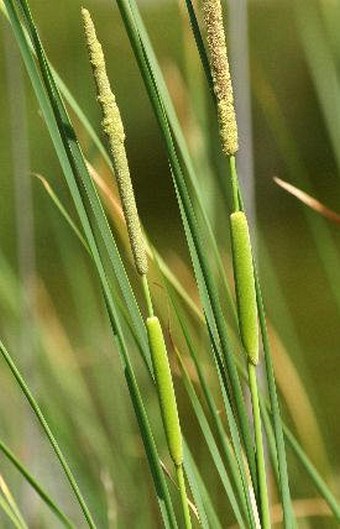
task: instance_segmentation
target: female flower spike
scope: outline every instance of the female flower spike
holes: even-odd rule
[[[157,317],[153,316],[148,318],[146,323],[150,346],[155,375],[161,408],[162,417],[170,455],[175,465],[180,466],[183,462],[183,455],[182,436],[177,407],[176,399],[169,362],[165,343],[161,326]]]
[[[241,338],[249,360],[252,364],[257,365],[259,361],[259,339],[258,332],[257,309],[255,283],[249,230],[246,215],[240,211],[231,214],[230,219],[232,249],[235,281],[240,332]]]

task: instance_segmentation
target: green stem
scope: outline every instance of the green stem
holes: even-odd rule
[[[145,274],[141,276],[141,281],[142,283],[145,300],[147,307],[148,312],[148,316],[150,317],[154,316],[154,313],[152,299],[150,290],[149,285],[146,274]]]
[[[259,397],[255,365],[248,361],[247,365],[248,369],[249,385],[251,395],[253,414],[255,437],[257,470],[259,491],[261,511],[261,525],[262,529],[270,529],[270,519],[268,495],[266,476],[265,461],[263,445],[263,441],[260,409],[259,402]]]
[[[183,464],[176,466],[176,471],[178,484],[180,493],[183,512],[185,524],[185,529],[192,529],[192,524],[191,522],[189,506],[186,492],[185,477],[184,478]]]
[[[275,379],[268,333],[266,323],[266,319],[261,289],[255,262],[254,263],[255,285],[256,289],[259,317],[265,362],[266,368],[267,382],[272,413],[274,431],[277,450],[277,456],[280,480],[280,490],[282,499],[283,515],[283,525],[285,529],[293,529],[295,525],[290,492],[286,452],[283,430],[281,414]]]
[[[235,212],[240,210],[239,189],[238,177],[237,173],[235,156],[230,156],[229,159],[230,171],[231,175],[232,197],[233,195],[233,209]]]

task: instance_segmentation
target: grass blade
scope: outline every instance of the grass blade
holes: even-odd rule
[[[27,526],[22,524],[16,515],[4,496],[3,496],[1,492],[0,493],[0,507],[8,517],[11,521],[13,525],[17,529],[27,529]]]
[[[245,524],[238,505],[232,485],[226,471],[220,454],[213,437],[209,424],[190,379],[178,352],[177,355],[180,360],[181,369],[186,390],[195,412],[197,418],[209,449],[210,453],[220,477],[224,488],[235,516],[240,528],[246,528]],[[241,494],[241,498],[243,498],[243,494]]]
[[[185,467],[190,487],[194,497],[195,503],[198,509],[200,526],[204,529],[209,529],[209,527],[213,527],[215,529],[222,529],[222,526],[216,513],[208,492],[205,486],[204,481],[201,476],[187,444],[184,445],[185,463]]]
[[[332,512],[336,520],[340,523],[340,504],[339,502],[332,493],[327,485],[307,456],[306,454],[293,435],[287,427],[285,427],[284,432],[286,439],[288,443],[307,473],[311,479],[314,485],[322,497],[324,498]]]
[[[202,65],[208,84],[211,94],[215,99],[214,95],[213,80],[208,57],[205,47],[204,41],[202,35],[198,21],[193,4],[191,0],[186,0],[186,5],[192,30],[199,55]]]
[[[291,529],[294,527],[294,518],[292,509],[290,492],[286,453],[283,431],[281,414],[271,356],[270,345],[266,323],[266,319],[259,279],[257,274],[256,265],[254,264],[255,283],[259,318],[265,360],[267,381],[270,402],[273,414],[274,431],[276,443],[280,481],[280,488],[284,519],[284,528]]]
[[[53,513],[55,514],[65,527],[71,529],[75,527],[73,524],[66,516],[57,506],[55,503],[38,483],[35,479],[30,473],[20,462],[9,448],[0,439],[0,449],[7,458],[17,469],[20,473],[36,492]]]
[[[16,520],[19,528],[20,527],[23,529],[29,529],[20,511],[18,506],[7,485],[0,474],[0,485],[1,493],[3,501],[3,506],[6,505],[8,509],[8,513],[10,510],[13,515],[12,521]]]
[[[96,526],[85,500],[83,497],[76,480],[64,456],[62,451],[47,422],[38,404],[30,390],[27,384],[2,342],[0,340],[0,352],[25,397],[33,411],[37,419],[45,433],[63,469],[69,483],[76,497],[88,524],[91,529],[95,529]]]

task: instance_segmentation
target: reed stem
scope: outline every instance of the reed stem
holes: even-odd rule
[[[189,506],[187,498],[185,480],[184,473],[183,464],[176,466],[177,481],[180,493],[183,512],[185,525],[185,529],[192,529],[192,525],[191,520]]]
[[[262,529],[270,529],[270,518],[267,483],[266,478],[265,460],[263,444],[262,428],[259,401],[259,397],[256,370],[256,366],[248,361],[247,364],[248,369],[249,385],[251,395],[253,415],[255,439],[258,483],[258,487],[260,499],[260,511],[261,525]]]
[[[258,359],[258,355],[256,355],[256,363],[247,349],[248,358],[247,363],[248,375],[252,406],[255,441],[255,452],[257,471],[257,480],[260,508],[261,529],[271,529],[270,520],[269,503],[267,483],[263,439],[258,387],[256,370],[256,366]],[[233,196],[233,208],[235,212],[240,211],[241,207],[239,182],[237,172],[235,156],[230,156],[229,158]],[[244,259],[252,261],[251,250],[251,243],[249,239],[249,251],[247,256],[245,252],[242,254]],[[249,304],[256,303],[255,282],[253,283],[254,292],[253,301],[249,295]],[[237,283],[237,275],[240,271],[234,270],[236,282]],[[239,312],[239,317],[244,316],[244,310]],[[238,298],[238,304],[240,301],[240,292]],[[249,312],[250,308],[249,306],[246,311]],[[242,321],[239,326],[242,327]],[[250,287],[248,284],[247,291]],[[241,286],[239,283],[239,290]],[[244,345],[246,345],[243,338]],[[251,273],[254,275],[254,271]]]
[[[229,159],[230,168],[231,182],[232,190],[233,204],[233,208],[234,212],[236,212],[240,210],[239,191],[238,179],[236,165],[236,161],[235,156],[230,156]]]
[[[150,317],[154,316],[154,312],[152,298],[150,290],[148,281],[146,273],[141,276],[141,281],[143,289],[144,296],[147,308],[148,314],[149,318]]]

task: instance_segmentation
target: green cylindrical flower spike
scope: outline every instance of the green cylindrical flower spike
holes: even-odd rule
[[[161,326],[157,317],[153,316],[146,320],[147,329],[152,359],[160,402],[162,418],[167,440],[170,455],[175,465],[180,466],[183,462],[183,456],[182,437],[173,382],[164,339]]]
[[[233,91],[230,72],[227,50],[223,21],[222,9],[220,0],[203,0],[203,14],[206,31],[214,89],[217,101],[217,108],[222,148],[226,156],[235,155],[238,149],[238,134],[234,103]]]
[[[102,126],[105,134],[108,140],[111,158],[113,165],[121,199],[133,255],[136,267],[139,274],[143,275],[147,273],[148,266],[144,240],[139,219],[124,143],[125,139],[124,129],[119,109],[116,102],[115,96],[112,92],[107,74],[104,56],[102,47],[97,38],[94,25],[89,11],[83,8],[82,13],[84,27],[88,50],[97,90],[97,98],[101,108],[103,117],[102,122]]]
[[[234,272],[236,291],[240,333],[243,344],[249,359],[254,365],[258,364],[259,358],[259,342],[257,312],[256,295],[250,237],[247,219],[244,212],[239,211],[231,214],[230,219],[232,248]]]

